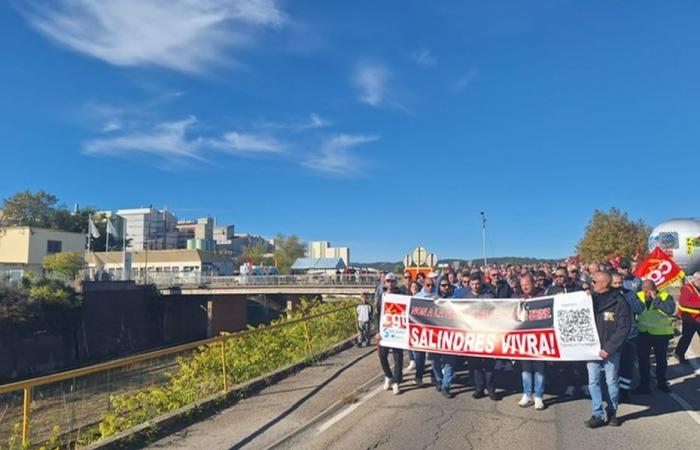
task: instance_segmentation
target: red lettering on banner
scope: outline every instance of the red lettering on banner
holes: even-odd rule
[[[434,351],[453,354],[475,356],[510,357],[524,359],[559,359],[560,355],[553,329],[481,332],[468,330],[463,330],[419,324],[409,323],[409,348],[416,350]]]

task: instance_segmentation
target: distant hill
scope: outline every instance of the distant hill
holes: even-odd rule
[[[552,259],[548,259],[524,257],[514,257],[508,256],[506,257],[496,257],[488,259],[489,264],[510,264],[515,265],[524,264],[553,263],[557,263],[562,261],[566,258]],[[352,263],[351,265],[355,267],[366,268],[372,268],[381,271],[395,271],[397,266],[403,267],[403,263],[400,261],[395,262],[383,262],[361,263]],[[469,260],[459,259],[440,259],[437,264],[447,263],[454,264],[456,262],[461,265],[473,264],[477,264],[482,260],[478,259]]]

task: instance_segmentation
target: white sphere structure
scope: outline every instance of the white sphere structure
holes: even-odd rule
[[[700,269],[700,220],[692,219],[672,219],[657,225],[652,231],[649,238],[648,244],[650,252],[658,245],[668,253],[672,255],[673,259],[680,265],[687,274],[691,274]]]

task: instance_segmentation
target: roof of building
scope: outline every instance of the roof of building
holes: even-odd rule
[[[85,233],[68,231],[57,229],[46,228],[33,226],[27,226],[15,226],[1,227],[2,229],[9,230],[14,230],[25,229],[36,230],[55,233],[63,233],[67,234],[76,235],[87,236],[87,234]]]
[[[141,264],[145,263],[147,253],[148,262],[153,264],[191,262],[232,262],[231,258],[228,256],[209,251],[194,249],[174,249],[172,250],[155,250],[130,252],[132,255],[132,263],[137,264]],[[89,265],[93,264],[96,260],[103,264],[122,264],[122,260],[123,256],[121,251],[115,251],[111,252],[102,252],[86,253],[85,259]]]
[[[302,258],[298,258],[291,267],[292,270],[313,270],[344,269],[346,266],[342,258],[316,258],[304,257]]]

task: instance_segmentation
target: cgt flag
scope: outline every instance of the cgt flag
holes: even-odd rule
[[[658,288],[663,288],[685,277],[685,274],[678,264],[666,253],[658,246],[652,252],[639,266],[634,274],[644,280],[649,279],[653,281]]]

